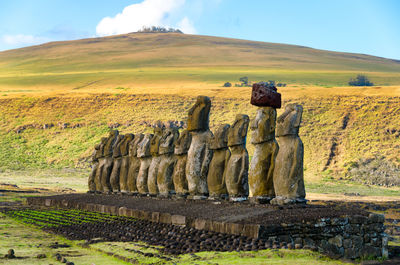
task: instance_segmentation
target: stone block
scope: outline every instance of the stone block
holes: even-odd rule
[[[226,233],[237,235],[241,235],[242,234],[244,225],[243,224],[233,223],[227,223],[227,228]]]
[[[126,216],[129,217],[134,217],[134,210],[129,208],[127,208],[126,211]]]
[[[344,239],[343,242],[343,246],[346,250],[347,249],[352,247],[352,240],[350,239]]]
[[[363,238],[360,236],[353,235],[351,238],[352,240],[352,244],[353,248],[357,249],[361,249],[361,248],[363,244]]]
[[[160,213],[158,212],[152,212],[152,222],[154,222],[158,223],[160,220]]]
[[[50,207],[52,205],[53,201],[52,199],[45,199],[44,204],[45,206]]]
[[[369,222],[372,223],[384,223],[385,221],[385,216],[383,214],[379,214],[371,213],[368,218],[369,218]]]
[[[258,238],[259,236],[260,229],[260,225],[249,224],[245,224],[243,230],[243,235],[252,238]]]
[[[186,224],[186,217],[181,215],[172,215],[171,218],[171,223],[174,225],[185,226]]]
[[[152,219],[152,213],[147,211],[141,211],[141,217],[144,221],[145,220],[151,221]]]
[[[206,221],[205,219],[201,219],[197,218],[199,219],[195,219],[194,224],[194,228],[198,230],[204,230],[206,226]]]
[[[168,213],[160,213],[160,223],[171,224],[171,215]]]
[[[368,218],[364,216],[359,215],[356,215],[352,216],[349,220],[349,222],[352,224],[363,224],[367,222]]]
[[[358,254],[359,249],[352,248],[348,248],[344,250],[344,257],[348,259],[355,259],[359,257],[359,252]]]
[[[61,203],[62,206],[64,207],[68,207],[68,201],[66,200],[62,200]]]
[[[120,207],[118,210],[118,215],[121,216],[127,216],[127,208],[125,207]]]
[[[360,252],[360,256],[364,258],[373,258],[380,257],[382,252],[380,248],[367,245],[363,246],[363,247]]]
[[[345,218],[332,218],[331,221],[331,225],[343,226],[344,225],[348,224],[349,220],[349,218],[347,217],[343,217]]]
[[[340,235],[338,235],[334,237],[329,239],[328,241],[329,243],[334,245],[340,248],[341,247],[343,246],[343,237]]]

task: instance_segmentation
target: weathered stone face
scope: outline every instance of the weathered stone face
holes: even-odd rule
[[[303,109],[301,105],[295,104],[289,104],[285,106],[285,110],[283,114],[278,118],[277,123],[276,132],[276,136],[294,135],[298,135],[301,122]]]
[[[236,117],[235,121],[229,129],[228,134],[228,146],[242,145],[246,143],[246,139],[249,123],[249,116],[244,114],[237,114]]]
[[[165,154],[174,153],[174,151],[175,143],[179,136],[179,132],[177,128],[166,128],[164,131],[162,136],[160,140],[159,153],[160,155]]]
[[[187,154],[188,151],[190,147],[191,141],[191,133],[187,130],[183,130],[181,134],[179,136],[175,144],[175,146],[174,151],[175,155]]]
[[[209,168],[207,179],[208,188],[209,192],[209,196],[212,198],[216,198],[227,197],[228,193],[226,187],[224,175],[226,166],[227,166],[231,154],[228,147],[220,148],[216,150],[213,150],[213,154]]]
[[[228,138],[228,133],[230,126],[229,124],[223,124],[218,127],[214,133],[209,139],[209,147],[211,150],[215,150],[225,148],[227,148]]]
[[[116,140],[113,146],[113,155],[111,155],[115,158],[120,157],[121,155],[121,147],[120,149],[122,142],[123,144],[124,136],[125,135],[118,135]]]
[[[123,141],[120,146],[120,151],[122,156],[127,156],[129,153],[129,146],[131,142],[134,138],[134,135],[130,133],[126,134],[125,135]]]
[[[110,132],[108,138],[103,150],[103,156],[107,157],[108,156],[112,156],[113,152],[113,148],[119,134],[119,131],[117,130],[113,130],[111,131]]]
[[[131,158],[136,157],[137,157],[137,151],[139,143],[143,140],[144,134],[137,134],[134,136],[134,140],[129,143],[129,155]]]
[[[279,151],[276,160],[273,179],[276,198],[270,203],[285,204],[305,201],[305,193],[303,173],[303,168],[304,146],[298,134],[302,113],[302,106],[294,104],[290,104],[285,108],[285,112],[278,118],[277,132],[279,147]]]
[[[257,83],[253,85],[252,90],[251,103],[252,105],[259,106],[271,107],[276,108],[280,108],[281,106],[281,94],[276,91],[278,90],[274,87],[266,86],[265,84]]]
[[[257,111],[255,119],[251,122],[250,127],[252,131],[251,142],[252,144],[256,144],[272,140],[275,138],[276,118],[277,114],[275,109],[271,107],[259,107]]]
[[[154,134],[151,140],[150,145],[150,152],[152,156],[157,156],[159,155],[159,151],[160,141],[162,137],[163,133],[163,132],[162,128],[156,127],[154,129]]]
[[[181,154],[175,155],[176,159],[177,159],[176,163],[174,167],[173,177],[173,182],[176,194],[179,196],[184,196],[188,194],[188,183],[186,178],[186,174],[187,154],[185,153],[186,154]]]
[[[188,124],[187,129],[190,131],[201,131],[208,130],[209,128],[209,114],[211,106],[211,99],[205,96],[198,96],[196,102],[193,107],[189,110],[188,115]]]
[[[150,143],[153,136],[153,134],[145,134],[142,140],[138,144],[137,153],[137,157],[141,158],[143,157],[147,157],[151,156],[150,151]]]
[[[172,180],[174,168],[176,162],[176,158],[174,154],[172,153],[166,153],[161,155],[160,154],[161,159],[158,170],[157,177],[157,183],[159,194],[162,196],[167,196],[171,195],[174,191],[173,178]]]

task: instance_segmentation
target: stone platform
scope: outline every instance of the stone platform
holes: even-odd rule
[[[177,200],[145,197],[137,197],[121,195],[73,194],[41,197],[31,197],[27,198],[29,205],[78,209],[133,217],[154,222],[177,225],[221,233],[231,234],[274,241],[285,242],[292,245],[317,250],[328,254],[336,258],[383,257],[387,257],[387,236],[384,232],[384,216],[370,213],[355,207],[330,207],[319,205],[293,205],[289,206],[255,205],[247,203],[237,203],[206,201]]]

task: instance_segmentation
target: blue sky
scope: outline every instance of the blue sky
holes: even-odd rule
[[[84,0],[0,0],[0,50],[12,49],[51,41],[64,40],[110,35],[135,31],[145,25],[156,25],[179,28],[188,33],[301,45],[321,49],[338,51],[362,53],[396,59],[400,59],[400,1],[393,0],[249,0]]]

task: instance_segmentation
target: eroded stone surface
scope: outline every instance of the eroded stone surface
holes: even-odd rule
[[[106,137],[102,137],[100,143],[95,146],[95,149],[92,155],[92,169],[89,178],[88,182],[89,188],[89,192],[102,191],[101,184],[101,170],[99,170],[99,167],[100,163],[99,159],[101,159],[103,155],[104,146],[107,140],[107,138]]]
[[[148,192],[147,182],[148,178],[148,172],[149,168],[152,158],[150,152],[150,143],[153,136],[153,134],[145,134],[142,141],[138,144],[137,155],[140,160],[140,166],[138,175],[137,180],[137,189],[140,194],[147,194]]]
[[[188,114],[188,122],[187,129],[190,131],[201,131],[208,130],[209,128],[209,114],[211,106],[211,99],[206,96],[198,96],[196,102],[189,111]]]
[[[114,145],[113,146],[113,166],[110,178],[110,182],[112,189],[113,192],[118,192],[120,191],[119,180],[120,172],[122,161],[121,149],[120,147],[124,140],[124,135],[118,135],[117,139]]]
[[[231,155],[227,164],[225,172],[225,178],[227,189],[229,196],[230,200],[237,201],[244,200],[248,195],[248,180],[249,158],[248,153],[246,147],[246,140],[247,132],[249,124],[249,117],[244,114],[237,114],[235,121],[231,127],[228,132],[228,146],[230,147]]]
[[[271,203],[284,204],[299,202],[305,202],[305,191],[303,173],[303,165],[304,149],[303,144],[298,134],[303,110],[301,105],[293,104],[289,104],[285,107],[285,111],[278,119],[277,124],[276,135],[278,138],[279,148],[274,171],[274,187],[276,195],[276,198],[271,201]]]
[[[209,140],[209,147],[212,151],[213,155],[210,164],[207,179],[209,194],[210,198],[216,198],[227,197],[227,191],[224,177],[224,173],[225,169],[230,157],[230,153],[229,149],[227,145],[228,139],[228,133],[230,126],[229,124],[224,124],[219,126],[213,135]]]
[[[187,153],[189,149],[191,142],[191,134],[188,130],[184,130],[180,135],[175,144],[174,152],[176,159],[176,163],[174,168],[173,177],[173,181],[175,192],[178,196],[186,196],[188,193],[188,183],[186,177],[186,173]]]
[[[148,191],[150,195],[158,195],[157,177],[159,165],[161,161],[161,157],[159,155],[159,151],[160,143],[163,133],[163,132],[162,128],[156,127],[154,129],[154,134],[151,140],[150,145],[150,152],[152,156],[152,158],[148,173],[148,178],[147,183]]]
[[[256,117],[251,123],[251,128],[252,132],[251,143],[256,147],[251,162],[249,172],[249,185],[250,195],[255,202],[261,202],[265,203],[270,201],[275,195],[273,180],[273,175],[276,157],[279,149],[277,141],[275,139],[276,115],[276,110],[271,107],[260,107],[257,111]]]
[[[281,94],[276,91],[278,90],[274,87],[264,85],[266,84],[260,83],[255,83],[257,84],[253,84],[252,90],[251,103],[252,105],[259,106],[271,107],[276,108],[280,108],[281,106]]]
[[[161,160],[158,170],[157,177],[157,183],[160,196],[168,196],[174,192],[174,187],[172,178],[175,164],[176,163],[176,159],[174,155],[174,149],[175,143],[179,136],[179,132],[177,128],[171,127],[173,128],[166,128],[163,133],[163,135],[160,141],[160,145],[159,152]]]
[[[133,141],[130,142],[129,147],[129,168],[127,180],[128,191],[131,193],[137,193],[137,187],[136,182],[138,175],[140,167],[140,160],[137,156],[137,151],[139,143],[143,140],[144,135],[142,134],[136,134]]]
[[[119,134],[118,130],[111,130],[106,143],[103,150],[103,157],[102,161],[99,161],[99,167],[101,167],[101,181],[102,191],[106,193],[110,192],[112,190],[110,182],[110,178],[112,170],[113,164],[113,148]]]
[[[120,146],[120,150],[122,158],[120,171],[119,180],[120,191],[123,193],[127,193],[128,191],[128,182],[127,184],[129,169],[130,164],[129,151],[129,146],[131,142],[134,138],[133,134],[127,133],[129,134],[125,134],[123,141]]]

